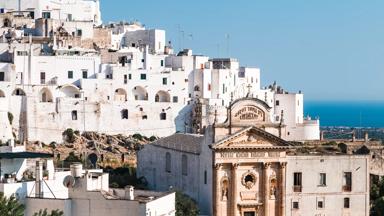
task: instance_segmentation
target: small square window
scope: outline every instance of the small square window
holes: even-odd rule
[[[132,74],[128,74],[128,79],[131,80],[132,78]]]
[[[277,105],[275,106],[279,106],[279,100],[276,100],[275,104]]]
[[[165,85],[167,85],[167,78],[163,78],[162,80],[162,84]]]
[[[173,96],[173,102],[176,103],[178,102],[178,97],[177,96]]]
[[[145,61],[145,59],[142,59],[141,62],[144,63]]]
[[[73,71],[68,71],[68,79],[73,79]]]
[[[0,81],[5,81],[5,72],[0,72]]]
[[[82,73],[82,77],[83,79],[87,79],[88,77],[88,71],[87,70],[83,70]]]
[[[77,116],[77,111],[75,110],[74,109],[71,113],[72,120],[77,120],[78,119]]]
[[[292,208],[295,209],[299,209],[299,202],[298,201],[294,201],[292,204]]]
[[[146,80],[146,74],[141,74],[140,77],[141,80]]]
[[[317,204],[317,208],[320,209],[324,208],[324,202],[322,201],[318,201]]]

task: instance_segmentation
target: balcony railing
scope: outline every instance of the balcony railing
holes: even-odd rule
[[[343,192],[351,192],[352,188],[351,189],[351,185],[344,185],[342,188]]]
[[[300,185],[296,185],[294,186],[293,187],[293,191],[296,192],[302,192],[302,186]]]

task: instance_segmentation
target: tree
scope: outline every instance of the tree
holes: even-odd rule
[[[372,210],[371,215],[376,216],[380,216],[384,215],[384,197],[379,197],[381,198],[376,199],[374,202]]]
[[[52,210],[51,213],[48,213],[47,209],[43,209],[45,210],[41,210],[33,215],[34,216],[62,216],[64,215],[63,211],[57,210]]]
[[[4,193],[0,192],[0,215],[3,216],[24,216],[24,209],[25,209],[23,204],[19,203],[17,199],[12,194],[12,196],[8,198],[4,196]]]
[[[199,210],[196,203],[193,199],[179,191],[177,191],[176,194],[176,216],[195,216],[199,215]]]

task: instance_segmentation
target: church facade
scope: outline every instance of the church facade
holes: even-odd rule
[[[202,210],[202,215],[261,216],[335,215],[350,216],[369,215],[369,155],[363,155],[343,153],[337,146],[311,146],[303,142],[291,142],[283,139],[284,122],[274,123],[271,119],[271,108],[262,101],[251,97],[247,97],[232,102],[228,109],[227,120],[222,123],[217,123],[205,128],[204,137],[197,138],[194,148],[199,150],[197,155],[187,151],[192,144],[185,138],[176,140],[173,135],[146,146],[138,154],[138,177],[143,176],[147,178],[149,185],[157,184],[155,188],[175,188],[184,192],[196,200]],[[158,180],[167,175],[172,174],[172,179],[184,179],[182,153],[189,158],[195,157],[199,163],[200,171],[196,171],[190,176],[206,192],[209,187],[211,192],[198,195],[191,187],[200,188],[194,184],[190,184],[180,187],[178,182],[172,185],[167,181],[156,181],[148,170],[157,169]],[[171,154],[173,171],[167,174],[167,154]],[[191,161],[185,169],[195,171],[196,167]],[[152,158],[158,162],[149,162],[146,158]],[[158,145],[164,141],[166,145]]]

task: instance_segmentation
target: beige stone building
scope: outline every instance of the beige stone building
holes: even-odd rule
[[[176,134],[147,145],[138,155],[138,175],[146,177],[153,190],[165,190],[171,187],[181,190],[196,200],[203,215],[232,216],[304,216],[311,215],[320,216],[329,215],[354,216],[369,215],[369,155],[350,152],[343,152],[339,146],[322,144],[314,145],[303,142],[290,142],[283,139],[284,121],[275,124],[270,118],[271,109],[263,101],[253,98],[244,98],[232,102],[228,109],[228,117],[224,123],[215,123],[211,126],[203,128],[204,136],[181,134]],[[183,184],[184,179],[190,180],[189,184]],[[188,175],[182,174],[185,169],[189,171]],[[188,158],[187,165],[183,157]],[[168,171],[170,164],[173,169]],[[197,151],[191,152],[191,147]],[[152,174],[155,169],[157,174]]]

